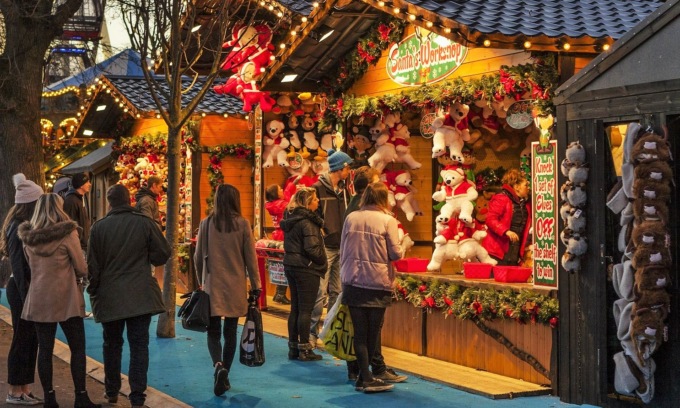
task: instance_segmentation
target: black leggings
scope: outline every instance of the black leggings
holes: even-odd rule
[[[382,323],[386,309],[375,307],[359,307],[349,306],[350,313],[354,330],[354,348],[360,370],[360,378],[364,381],[371,381],[373,377],[369,369],[370,357],[375,355],[376,348],[381,335],[381,329]]]
[[[237,340],[237,336],[238,318],[225,317],[224,320],[223,334],[225,342],[223,349],[221,345],[221,335],[220,330],[222,321],[220,316],[211,316],[208,328],[207,339],[208,349],[214,366],[218,362],[222,362],[223,367],[229,371],[233,362],[236,350]]]
[[[38,341],[35,329],[34,323],[20,318],[23,308],[23,303],[20,296],[19,291],[13,277],[10,277],[7,286],[6,293],[10,307],[13,329],[13,335],[7,360],[8,376],[8,384],[15,386],[25,385],[34,383],[34,378],[38,347]]]
[[[76,316],[59,323],[67,339],[71,353],[70,368],[76,394],[86,391],[86,368],[85,335],[83,317]],[[38,356],[38,373],[45,395],[53,389],[52,378],[53,372],[52,363],[57,323],[46,323],[34,322],[38,338],[39,347]]]

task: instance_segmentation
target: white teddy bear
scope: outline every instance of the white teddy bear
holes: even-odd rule
[[[471,214],[475,206],[471,203],[476,200],[478,196],[475,186],[468,181],[464,170],[462,167],[454,165],[448,165],[440,172],[443,182],[440,190],[435,192],[432,196],[433,200],[440,202],[445,201],[445,205],[440,209],[440,215],[450,219],[457,215],[457,218],[467,223],[471,223],[473,219]]]
[[[404,213],[408,221],[412,221],[415,215],[423,215],[414,194],[416,191],[414,187],[412,187],[412,180],[409,172],[403,170],[399,171],[385,171],[386,183],[390,191],[394,198],[394,202],[399,206]]]
[[[272,120],[266,123],[266,133],[264,139],[263,159],[264,159],[263,167],[268,168],[273,166],[273,161],[275,156],[278,165],[284,167],[288,167],[287,156],[286,150],[290,144],[288,140],[282,136],[285,128],[284,123],[278,120]]]
[[[433,140],[432,157],[435,158],[445,153],[448,146],[451,159],[460,163],[464,163],[464,157],[462,151],[465,142],[470,140],[470,134],[467,122],[467,115],[469,112],[469,106],[459,103],[454,103],[444,117],[439,117],[434,120],[431,127],[435,130]]]
[[[391,142],[395,147],[397,158],[396,162],[405,163],[410,169],[415,170],[421,168],[422,164],[414,159],[414,158],[411,154],[408,139],[410,139],[410,133],[406,125],[399,123],[392,130]]]
[[[371,139],[374,141],[375,151],[368,159],[369,166],[376,169],[381,173],[388,164],[397,160],[398,156],[394,144],[389,142],[390,138],[389,128],[381,121],[377,120],[373,127],[368,130],[371,135]]]

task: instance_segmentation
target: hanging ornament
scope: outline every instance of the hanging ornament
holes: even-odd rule
[[[252,131],[254,127],[254,115],[247,115],[246,118],[247,123],[248,127],[249,128],[247,129]]]
[[[433,137],[435,132],[434,127],[433,129],[432,124],[437,117],[436,113],[426,113],[422,118],[420,124],[420,132],[423,138],[429,139]]]

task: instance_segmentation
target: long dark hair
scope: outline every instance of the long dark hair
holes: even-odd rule
[[[18,224],[31,219],[35,209],[37,201],[32,201],[34,202],[17,204],[11,207],[2,225],[2,233],[0,237],[0,254],[8,255],[7,250],[8,241],[7,232],[12,222],[16,222]]]
[[[231,232],[236,229],[235,218],[242,216],[241,210],[240,193],[233,185],[223,184],[218,187],[215,196],[215,204],[213,208],[211,216],[217,230],[222,232],[224,228],[225,232]]]

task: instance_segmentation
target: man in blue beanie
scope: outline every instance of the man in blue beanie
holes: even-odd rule
[[[341,291],[339,255],[340,240],[347,206],[351,198],[346,188],[345,181],[350,173],[350,165],[353,161],[347,154],[341,151],[335,151],[331,149],[328,153],[329,172],[321,175],[316,183],[312,187],[316,189],[319,205],[317,211],[319,215],[324,221],[324,242],[328,263],[328,269],[325,277],[321,279],[319,291],[316,304],[312,313],[311,322],[310,339],[311,347],[316,347],[316,342],[320,330],[319,323],[326,300],[329,309],[333,306]]]

